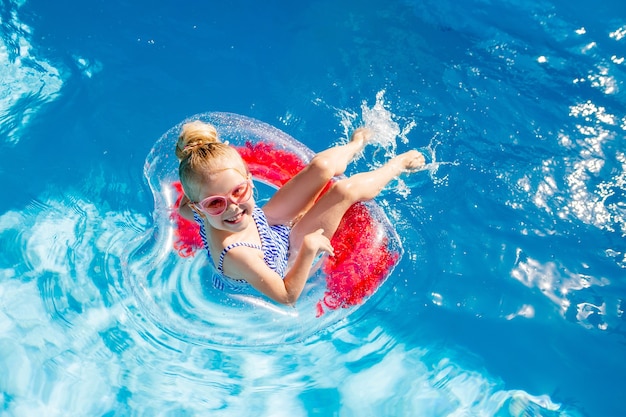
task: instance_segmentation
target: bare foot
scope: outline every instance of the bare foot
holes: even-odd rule
[[[361,149],[371,140],[373,134],[370,128],[364,127],[356,129],[353,133],[351,137],[351,142],[358,144]]]
[[[425,164],[425,159],[424,155],[420,152],[416,150],[411,150],[399,155],[404,165],[404,170],[409,172],[416,171],[423,167]]]

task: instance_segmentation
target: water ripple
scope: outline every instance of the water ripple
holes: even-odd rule
[[[62,88],[63,80],[59,70],[48,62],[33,55],[33,49],[30,43],[31,29],[19,20],[18,13],[21,2],[8,1],[3,3],[0,30],[0,77],[3,89],[0,95],[0,135],[7,138],[8,143],[17,143],[20,139],[20,129],[27,124],[30,118],[46,103],[55,99]]]
[[[331,408],[353,415],[364,415],[373,410],[393,410],[394,416],[414,412],[424,416],[459,413],[492,415],[514,409],[565,415],[548,397],[534,397],[522,391],[505,391],[497,380],[457,365],[446,352],[404,345],[375,323],[376,318],[313,336],[302,343],[277,345],[244,349],[183,337],[170,326],[160,326],[145,304],[138,303],[121,274],[127,249],[144,238],[123,224],[128,221],[128,213],[100,212],[94,205],[76,196],[59,201],[50,200],[33,204],[22,214],[10,212],[0,216],[0,238],[16,236],[16,229],[23,230],[22,243],[12,259],[2,258],[0,288],[0,347],[3,403],[18,415],[71,415],[76,414],[105,415],[113,410],[138,415],[187,412],[200,414],[228,409],[230,413],[273,415],[278,409],[289,410],[291,416],[303,415],[318,404],[319,394],[330,401]],[[215,320],[231,326],[241,326],[241,317],[224,317],[225,312],[202,302],[205,289],[197,276],[201,268],[198,260],[178,261],[166,271],[175,279],[165,280],[151,290],[164,301],[157,313],[180,306],[175,312],[188,327],[198,324],[198,330],[210,330],[209,323]],[[28,270],[12,261],[29,257]],[[139,225],[146,220],[137,215],[134,220]],[[38,279],[22,279],[18,272]],[[155,264],[148,269],[135,271],[150,273]]]

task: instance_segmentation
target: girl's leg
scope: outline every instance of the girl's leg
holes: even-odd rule
[[[292,221],[311,207],[328,182],[335,176],[343,174],[355,155],[362,150],[371,136],[371,132],[365,128],[359,128],[353,133],[350,141],[346,144],[333,147],[316,154],[308,165],[275,193],[263,209],[270,224],[284,224]]]
[[[405,170],[415,170],[423,166],[425,162],[424,157],[420,152],[413,150],[397,156],[380,168],[373,171],[357,174],[351,177],[336,182],[327,193],[322,196],[294,227],[290,236],[290,240],[292,256],[298,251],[305,235],[324,228],[324,235],[330,239],[334,234],[345,212],[356,202],[370,200],[377,196],[390,181]]]

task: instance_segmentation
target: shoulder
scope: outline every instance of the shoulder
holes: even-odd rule
[[[224,274],[235,279],[243,279],[248,281],[251,275],[257,274],[267,267],[264,262],[263,257],[263,253],[261,249],[257,247],[251,247],[243,243],[242,245],[232,246],[224,253],[223,266]]]

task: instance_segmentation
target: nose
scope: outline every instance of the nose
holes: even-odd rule
[[[225,210],[226,211],[232,211],[237,209],[239,204],[234,200],[232,196],[229,196],[226,198],[227,206]]]

